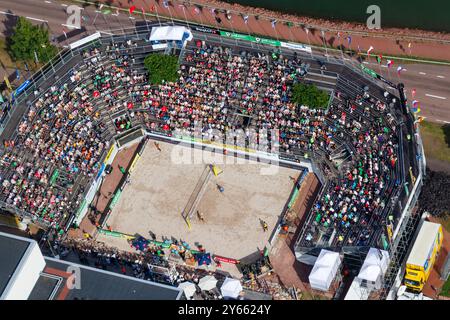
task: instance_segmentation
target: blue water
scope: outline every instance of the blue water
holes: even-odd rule
[[[419,28],[424,30],[450,32],[450,0],[412,0],[408,1],[384,0],[313,0],[306,1],[302,0],[225,0],[226,2],[265,8],[271,10],[311,17],[358,22],[365,22],[369,14],[365,13],[368,6],[374,4],[379,6],[381,10],[381,27]]]

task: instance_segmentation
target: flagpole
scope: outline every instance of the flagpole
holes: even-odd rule
[[[172,24],[173,27],[174,25],[174,23],[172,14],[170,9],[170,5],[167,1],[167,6],[168,4],[167,8],[169,12]]]
[[[189,21],[188,22],[187,16],[185,10],[186,8],[184,4],[181,4],[182,9],[185,20],[189,28],[190,28]]]
[[[155,2],[155,6],[154,4],[157,19],[160,26],[160,27],[162,26],[159,16],[157,8],[159,4]]]
[[[309,46],[311,50],[310,52],[311,58],[312,59],[313,59],[313,55],[310,41],[309,36],[309,30],[305,25],[304,29],[305,33],[306,33]]]
[[[321,30],[322,37],[323,43],[325,47],[326,53],[327,61],[329,61],[328,50],[327,52],[327,47],[325,39],[325,31],[323,30]]]
[[[150,30],[148,26],[148,23],[146,18],[146,14],[144,10],[144,7],[141,7],[142,12],[144,19],[144,20],[146,23],[147,32],[150,32]]]
[[[241,14],[242,18],[244,21],[245,27],[246,25],[247,32],[250,36],[251,33],[250,30],[248,26],[248,20],[249,16],[244,14]],[[254,47],[253,42],[250,42],[250,43],[252,47],[253,49]],[[260,48],[258,43],[256,43],[256,45],[258,48],[258,49]]]
[[[339,46],[339,48],[341,52],[341,57],[343,61],[344,59],[344,55],[342,47],[342,42],[340,34],[340,32],[338,32]]]

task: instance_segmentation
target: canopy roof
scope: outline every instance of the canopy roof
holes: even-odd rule
[[[370,248],[365,260],[358,275],[358,279],[365,280],[375,282],[379,279],[380,276],[384,275],[387,269],[389,262],[389,255],[387,251],[373,248]]]
[[[339,253],[322,249],[319,255],[309,276],[309,281],[312,288],[318,290],[327,291],[329,288],[338,270],[341,263]]]
[[[221,292],[223,297],[226,298],[230,298],[237,299],[243,289],[241,284],[239,280],[234,279],[230,278],[226,278],[224,282],[221,287]]]
[[[183,26],[163,26],[159,27],[153,27],[151,33],[149,40],[152,41],[159,41],[164,40],[173,41],[192,40],[193,36],[189,29]]]

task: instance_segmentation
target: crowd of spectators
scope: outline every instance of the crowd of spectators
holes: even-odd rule
[[[396,123],[387,106],[388,99],[376,99],[368,94],[337,88],[331,99],[332,103],[327,111],[297,105],[290,100],[292,86],[307,74],[308,67],[297,55],[289,56],[274,52],[250,52],[194,40],[183,54],[177,82],[151,86],[134,53],[138,43],[133,41],[85,50],[82,54],[82,63],[71,69],[70,78],[41,92],[18,126],[17,148],[6,149],[1,158],[1,192],[3,199],[33,214],[53,222],[68,212],[71,204],[70,192],[55,188],[49,181],[56,167],[73,176],[81,174],[91,178],[98,172],[102,155],[108,146],[103,134],[110,126],[120,132],[138,124],[152,131],[181,132],[192,135],[199,130],[203,139],[214,141],[232,138],[236,144],[261,149],[262,144],[268,152],[273,152],[272,135],[276,128],[280,153],[302,157],[314,156],[316,161],[340,168],[340,175],[332,178],[313,208],[314,224],[324,230],[337,230],[336,238],[339,244],[365,242],[374,230],[383,223],[386,202],[397,182],[395,174],[398,166],[398,148],[396,136]],[[330,156],[338,150],[346,150],[347,158],[338,163]],[[306,235],[306,242],[317,241],[318,233],[311,229]],[[258,134],[257,143],[248,141],[249,128]],[[118,112],[122,115],[114,119],[110,116]]]
[[[429,170],[427,170],[426,179],[425,177],[424,185],[427,186],[423,188],[419,197],[419,209],[426,211],[435,216],[441,218],[446,218],[450,213],[450,177],[448,173]]]

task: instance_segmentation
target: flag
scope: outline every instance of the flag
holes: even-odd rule
[[[411,44],[412,45],[410,41],[408,44],[408,48],[411,48]]]
[[[244,15],[243,18],[245,24],[249,24],[248,23],[249,16],[248,15]]]
[[[321,30],[321,34],[323,38],[325,37],[325,33],[324,30]]]
[[[411,91],[412,95],[412,98],[414,98],[416,94],[416,89],[412,89]]]
[[[401,66],[400,65],[397,69],[397,72],[399,76],[401,72],[402,71],[407,70],[405,69]]]
[[[135,7],[134,5],[129,8],[129,13],[131,14],[135,11],[136,7],[136,5]]]
[[[271,22],[272,28],[275,28],[277,21],[278,20],[272,20]]]
[[[182,9],[183,11],[185,8],[184,4],[178,4],[178,7]]]
[[[389,68],[393,65],[393,61],[391,60],[387,60],[387,67]]]
[[[306,34],[309,34],[309,29],[305,27],[304,29],[305,29]]]
[[[194,7],[193,11],[194,11],[195,14],[200,14],[200,9],[198,7]]]
[[[7,76],[5,74],[4,79],[5,83],[10,90],[13,90],[11,85]]]
[[[377,61],[380,65],[382,61],[382,55],[381,54],[377,56]]]
[[[104,4],[100,4],[99,9],[101,10],[103,8]]]
[[[143,7],[141,8],[142,12],[143,16],[144,14],[144,19],[145,17],[145,11]]]
[[[373,50],[374,49],[373,46],[370,46],[370,47],[367,52],[367,54],[370,58],[370,54]]]
[[[352,40],[351,36],[348,36],[347,39],[349,46],[351,44]]]
[[[216,10],[217,9],[213,8],[210,10],[213,16],[217,15],[216,14]]]
[[[164,3],[163,4],[164,8],[169,8],[169,4],[167,0],[166,0],[162,2]]]
[[[339,31],[337,34],[337,38],[340,39],[341,35],[341,33]]]

